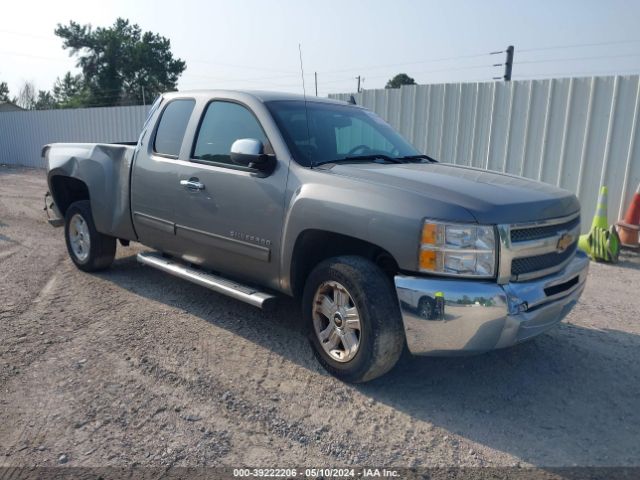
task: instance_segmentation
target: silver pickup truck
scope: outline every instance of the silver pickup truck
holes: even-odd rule
[[[587,257],[576,249],[580,229],[579,202],[572,193],[526,179],[442,163],[420,153],[378,116],[359,106],[332,100],[263,92],[201,91],[165,94],[155,102],[136,144],[51,144],[42,148],[47,165],[50,223],[64,227],[69,256],[81,271],[106,269],[114,259],[117,241],[124,246],[135,240],[156,250],[137,255],[141,263],[265,309],[283,294],[300,298],[304,323],[317,358],[329,372],[348,382],[363,382],[382,375],[393,367],[405,346],[415,355],[454,355],[478,353],[527,341],[554,326],[570,311],[584,289],[588,266]]]

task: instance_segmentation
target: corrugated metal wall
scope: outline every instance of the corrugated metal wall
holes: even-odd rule
[[[35,111],[0,112],[0,164],[14,164],[35,167],[44,167],[43,162],[40,156],[42,145],[54,142],[100,142],[109,143],[127,141],[136,141],[150,106],[128,106],[126,107],[111,107],[79,109]]]
[[[608,211],[611,224],[623,215],[640,180],[640,146],[637,140],[640,93],[639,75],[623,76],[555,79],[505,82],[446,84],[407,86],[398,89],[367,90],[355,95],[356,102],[378,113],[423,152],[441,161],[499,171],[527,177],[560,186],[577,194],[583,206],[583,229],[588,229],[594,212],[600,185],[607,184],[609,191]],[[348,100],[351,94],[338,94],[331,97]]]
[[[588,224],[595,209],[599,186],[604,183],[609,187],[609,219],[611,223],[622,216],[640,180],[640,144],[637,140],[640,103],[640,76],[626,76],[408,86],[397,89],[367,90],[356,95],[357,103],[376,111],[422,151],[442,161],[511,173],[554,184],[575,192],[583,203],[584,227]],[[0,113],[0,163],[42,167],[40,152],[42,145],[54,142],[112,142],[136,140],[149,107],[136,106],[83,109]],[[347,101],[349,93],[332,96]]]

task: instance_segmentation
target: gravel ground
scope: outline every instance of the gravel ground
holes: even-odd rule
[[[134,256],[142,247],[119,248],[115,265],[103,274],[86,274],[76,269],[67,256],[61,229],[52,229],[45,221],[42,198],[46,188],[43,171],[0,167],[0,458],[0,466],[152,466],[261,466],[265,467],[370,465],[389,466],[640,466],[640,258],[627,254],[619,265],[592,264],[586,290],[578,306],[559,327],[527,344],[471,358],[404,358],[389,375],[362,386],[346,385],[327,375],[316,362],[299,324],[299,305],[286,299],[274,313],[267,313],[138,264]]]

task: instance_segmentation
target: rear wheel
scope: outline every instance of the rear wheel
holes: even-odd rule
[[[310,331],[310,342],[319,361],[328,372],[345,381],[356,383],[371,380],[389,371],[399,359],[404,343],[404,333],[398,304],[392,285],[379,267],[368,260],[357,256],[344,256],[329,259],[318,265],[308,277],[303,296],[304,319]]]
[[[90,202],[86,200],[81,200],[70,205],[65,214],[65,237],[68,253],[74,263],[79,269],[89,272],[101,270],[110,266],[115,256],[116,248],[116,238],[101,234],[96,230],[91,211]]]

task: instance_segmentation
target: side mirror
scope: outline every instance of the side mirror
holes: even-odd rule
[[[239,165],[263,171],[269,170],[273,164],[273,157],[264,153],[264,145],[258,140],[250,138],[236,140],[231,147],[230,157],[232,162]]]

